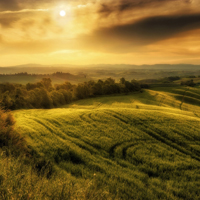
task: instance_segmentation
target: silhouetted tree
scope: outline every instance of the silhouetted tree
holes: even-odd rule
[[[125,78],[122,77],[120,80],[120,84],[125,84],[125,80],[126,82]]]

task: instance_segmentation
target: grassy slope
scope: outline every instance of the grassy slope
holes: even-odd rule
[[[187,91],[187,88],[179,87],[175,88],[164,88],[153,90],[147,90],[143,93],[123,96],[101,97],[79,101],[62,108],[47,110],[22,110],[14,112],[17,122],[17,126],[26,137],[29,145],[39,154],[47,158],[55,163],[58,169],[60,168],[80,180],[87,179],[94,179],[94,173],[98,183],[98,187],[102,186],[107,188],[110,193],[122,199],[180,199],[185,198],[198,199],[200,194],[199,188],[200,168],[200,109],[199,105],[200,97],[200,92],[199,88],[193,88]]]

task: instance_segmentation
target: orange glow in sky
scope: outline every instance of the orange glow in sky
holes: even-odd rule
[[[182,63],[200,64],[200,0],[175,0],[171,1],[167,0],[103,0],[93,1],[89,0],[65,1],[64,0],[56,1],[36,0],[31,2],[24,0],[7,0],[0,2],[0,66],[6,66],[30,63],[47,64],[76,64],[80,65],[95,64],[133,64]]]

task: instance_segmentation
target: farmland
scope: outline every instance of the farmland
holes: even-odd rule
[[[77,182],[83,182],[88,179],[96,182],[95,188],[100,190],[107,191],[111,199],[198,199],[200,194],[199,192],[200,156],[200,135],[199,131],[200,127],[199,88],[175,87],[177,88],[157,88],[153,90],[146,90],[142,93],[134,93],[127,95],[96,97],[96,98],[80,100],[60,108],[45,110],[41,109],[23,110],[13,111],[17,122],[17,128],[26,138],[28,144],[35,154],[48,160],[53,164],[56,171],[62,171],[68,179]],[[96,200],[104,198],[99,196]]]

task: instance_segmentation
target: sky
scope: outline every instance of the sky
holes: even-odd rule
[[[57,64],[87,65],[94,64],[134,64],[138,65],[147,64],[176,64],[181,63],[200,64],[200,0],[0,0],[0,66],[8,66],[32,63],[52,65]],[[60,13],[63,9],[67,15],[61,17]]]

